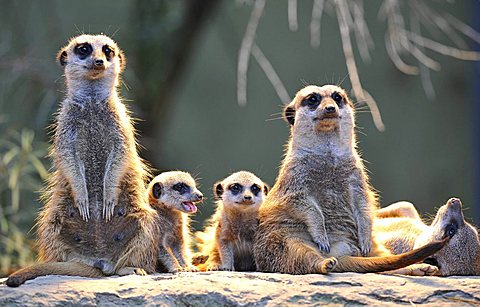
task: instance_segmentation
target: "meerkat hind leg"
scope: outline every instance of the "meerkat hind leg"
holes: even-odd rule
[[[405,201],[401,201],[392,204],[384,208],[378,209],[375,214],[377,218],[402,217],[406,217],[421,220],[420,216],[414,205],[412,203]]]
[[[383,272],[380,272],[380,274],[397,275],[401,275],[422,276],[431,276],[438,275],[439,271],[438,267],[429,264],[423,263],[419,263],[417,264],[409,265],[409,266],[395,270]]]

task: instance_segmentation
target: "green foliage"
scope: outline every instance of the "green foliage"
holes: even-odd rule
[[[39,208],[37,191],[41,190],[42,182],[48,175],[44,159],[47,152],[47,145],[42,142],[37,142],[33,131],[26,129],[19,131],[6,128],[2,130],[4,136],[0,141],[0,275],[6,274],[11,268],[24,266],[33,261],[34,255],[32,241],[28,234],[28,229],[33,223],[36,211],[32,208]]]

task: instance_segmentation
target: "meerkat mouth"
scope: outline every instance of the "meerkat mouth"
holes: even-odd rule
[[[197,206],[192,202],[182,202],[182,206],[185,212],[188,213],[193,213],[197,212]]]
[[[243,200],[245,201],[235,202],[236,204],[250,206],[255,204],[256,203],[251,200]]]

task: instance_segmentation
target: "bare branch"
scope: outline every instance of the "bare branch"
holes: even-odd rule
[[[249,19],[247,26],[246,32],[243,38],[240,49],[238,62],[237,81],[237,98],[239,106],[245,106],[247,102],[247,75],[250,55],[253,47],[257,28],[259,23],[260,18],[263,12],[265,5],[266,0],[256,0]]]
[[[460,49],[445,45],[422,36],[412,32],[407,31],[404,35],[413,42],[418,45],[436,52],[437,53],[455,58],[462,60],[471,61],[476,61],[480,60],[480,52],[465,50]]]
[[[336,0],[337,8],[337,15],[341,36],[342,44],[346,62],[347,68],[352,86],[353,92],[357,100],[364,100],[370,108],[374,123],[378,130],[384,131],[385,129],[377,104],[371,95],[363,89],[360,80],[354,56],[351,41],[350,32],[347,14],[348,10],[348,5],[346,0]]]
[[[289,29],[292,31],[297,31],[298,29],[298,25],[297,6],[297,0],[288,0],[288,17]]]
[[[252,47],[252,54],[262,69],[265,73],[270,82],[274,88],[277,94],[283,103],[287,103],[291,101],[291,98],[288,93],[284,85],[273,67],[261,50],[255,43]]]
[[[314,0],[312,12],[312,14],[310,26],[310,43],[312,47],[313,48],[317,48],[320,46],[321,28],[321,20],[323,13],[325,2],[325,0]]]

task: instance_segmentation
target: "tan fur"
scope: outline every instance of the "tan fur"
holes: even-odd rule
[[[291,136],[282,166],[275,184],[259,212],[260,223],[255,242],[254,249],[255,260],[260,271],[277,272],[296,274],[339,272],[351,271],[356,272],[376,272],[395,269],[420,261],[439,249],[445,242],[436,242],[408,254],[399,256],[388,256],[389,252],[372,237],[372,214],[377,208],[377,200],[371,187],[362,161],[356,149],[354,112],[352,104],[343,89],[333,85],[320,86],[308,86],[299,91],[292,102],[285,109],[285,118],[292,125]],[[367,258],[358,256],[372,256]]]
[[[268,192],[268,186],[260,179],[250,172],[240,171],[231,175],[214,185],[214,191],[217,202],[216,212],[208,222],[204,232],[196,232],[197,246],[200,252],[196,259],[195,263],[201,263],[199,258],[208,260],[203,264],[198,264],[201,270],[255,271],[256,269],[252,253],[253,241],[258,225],[258,210]]]
[[[119,76],[125,63],[123,53],[109,37],[102,35],[81,35],[72,39],[59,53],[59,61],[64,66],[68,93],[58,112],[50,155],[53,160],[53,172],[49,178],[49,183],[43,196],[45,204],[38,218],[37,225],[39,262],[77,262],[100,268],[104,275],[155,272],[155,240],[157,229],[155,222],[155,211],[148,206],[145,182],[147,171],[137,152],[133,126],[128,111],[118,96],[117,91]],[[41,275],[62,273],[63,269],[52,264],[44,271],[35,271],[39,274],[26,274],[28,269],[14,274],[17,279],[22,281]],[[92,52],[83,59],[78,55],[79,50],[89,45]],[[85,276],[81,268],[76,275]],[[107,47],[114,53],[109,53]]]
[[[374,221],[373,229],[379,241],[387,247],[393,254],[400,254],[434,241],[447,237],[452,237],[445,247],[427,259],[427,262],[438,266],[440,276],[461,275],[480,275],[480,242],[477,229],[465,221],[462,211],[460,199],[452,198],[438,210],[435,218],[429,227],[423,222],[413,204],[406,202],[399,202],[377,211],[377,217]]]
[[[197,212],[194,204],[202,200],[203,196],[201,192],[197,190],[195,181],[190,174],[178,171],[172,171],[160,174],[151,181],[148,188],[150,206],[157,211],[157,222],[160,228],[158,242],[158,256],[157,271],[162,272],[196,271],[197,269],[191,263],[190,221],[189,214]],[[194,207],[194,211],[190,210]]]

